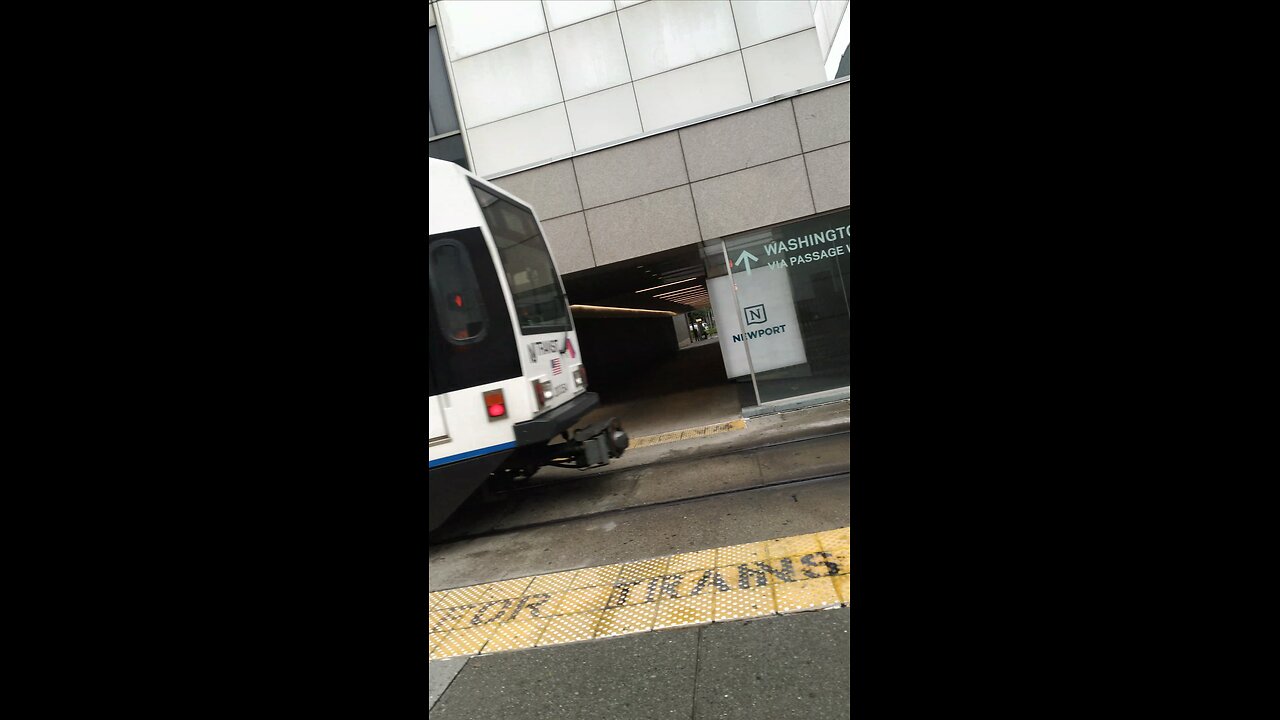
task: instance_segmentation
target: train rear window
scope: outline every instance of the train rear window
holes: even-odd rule
[[[522,335],[567,331],[572,329],[567,303],[558,275],[532,213],[524,208],[501,198],[477,186],[472,186],[497,247],[512,295]]]
[[[429,262],[434,309],[438,317],[440,329],[450,343],[457,345],[479,342],[485,336],[487,325],[487,316],[478,281],[468,255],[462,245],[454,240],[445,239],[435,242],[431,247]]]

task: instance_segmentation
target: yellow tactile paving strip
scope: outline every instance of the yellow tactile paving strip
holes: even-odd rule
[[[659,434],[639,437],[630,439],[629,449],[632,449],[681,440],[712,435],[735,430],[745,429],[745,419],[738,419],[732,421],[717,423],[700,427],[673,431]]]
[[[429,594],[428,621],[431,659],[498,652],[707,623],[744,619],[848,604],[850,599],[849,564],[850,528],[845,528],[692,552],[639,561],[502,581],[437,592]]]

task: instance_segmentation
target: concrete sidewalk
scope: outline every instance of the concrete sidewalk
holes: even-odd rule
[[[639,720],[671,718],[765,720],[805,719],[839,720],[850,717],[850,608],[845,607],[652,632],[564,645],[430,662],[430,717],[434,720],[477,720],[504,717],[569,720]]]

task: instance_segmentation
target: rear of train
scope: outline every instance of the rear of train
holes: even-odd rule
[[[583,468],[605,464],[623,454],[629,441],[616,418],[608,418],[579,429],[573,428],[600,403],[597,395],[588,391],[585,368],[563,284],[536,217],[528,205],[455,164],[433,158],[429,160],[429,464],[430,530],[436,530],[481,484],[524,480],[546,465]]]

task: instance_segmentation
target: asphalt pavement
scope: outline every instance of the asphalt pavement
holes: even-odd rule
[[[633,426],[649,434],[650,442],[604,467],[586,471],[548,469],[533,478],[543,486],[470,503],[432,539],[429,584],[432,593],[476,584],[620,563],[844,527],[849,525],[849,401],[744,419],[730,407],[722,389],[692,390],[681,397],[624,399],[605,411],[638,419]],[[655,718],[836,720],[849,717],[850,611],[846,605],[705,624],[430,661],[430,717],[436,720],[519,718],[622,720]],[[669,432],[737,417],[732,429],[705,427],[705,435]]]
[[[637,720],[683,718],[698,720],[837,720],[850,717],[850,612],[848,606],[741,621],[658,631],[579,643],[430,662],[432,720],[487,720],[504,717],[555,720]]]

